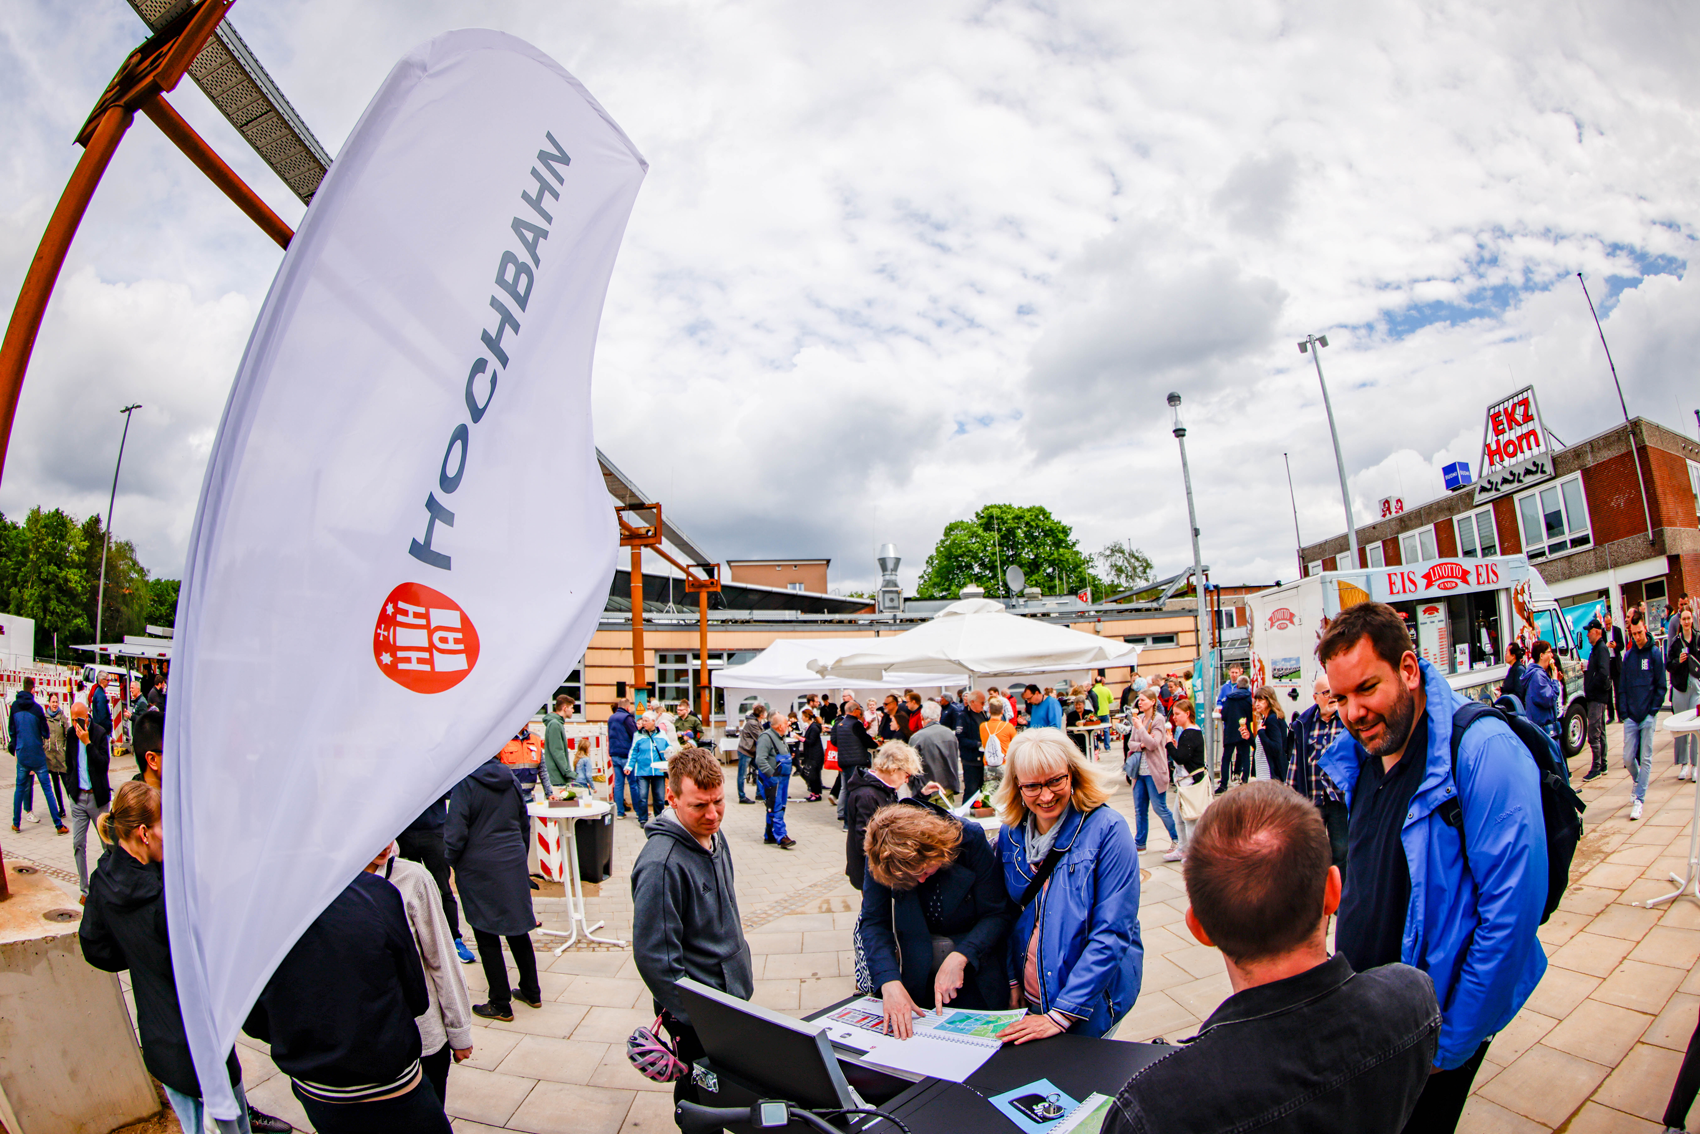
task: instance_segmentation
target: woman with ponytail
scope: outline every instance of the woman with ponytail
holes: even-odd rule
[[[99,816],[95,829],[107,848],[92,874],[79,937],[84,957],[92,966],[110,972],[130,971],[143,1057],[147,1069],[162,1085],[184,1131],[203,1130],[202,1094],[189,1051],[175,987],[165,913],[159,791],[143,781],[127,781],[113,794],[110,809]],[[249,1110],[241,1085],[241,1069],[233,1048],[226,1066],[242,1114],[236,1125],[240,1131],[289,1131],[290,1124]]]

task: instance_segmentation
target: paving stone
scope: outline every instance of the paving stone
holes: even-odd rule
[[[1682,970],[1627,959],[1591,996],[1595,999],[1651,1015],[1661,1011],[1687,974]]]
[[[1231,984],[1225,970],[1170,990],[1163,994],[1200,1019],[1207,1019],[1232,992]]]
[[[1201,1018],[1182,1007],[1164,993],[1148,993],[1143,991],[1133,1009],[1126,1015],[1115,1033],[1117,1038],[1139,1042],[1145,1042],[1158,1037],[1175,1038],[1193,1034]]]
[[[1634,941],[1584,931],[1575,935],[1569,942],[1549,956],[1550,965],[1601,978],[1607,978],[1635,945]]]
[[[1664,1128],[1661,1123],[1648,1121],[1625,1112],[1607,1107],[1595,1101],[1587,1102],[1565,1128],[1566,1134],[1661,1134]]]
[[[1619,864],[1608,862],[1596,867],[1580,880],[1583,885],[1617,891],[1621,891],[1642,877],[1644,871],[1641,867],[1630,864]]]
[[[451,1115],[499,1127],[505,1124],[535,1085],[535,1079],[468,1068],[463,1064],[451,1066],[447,1083],[446,1111]]]
[[[805,1014],[815,1011],[854,995],[857,991],[851,976],[800,980],[799,985],[799,1011]]]
[[[1636,1044],[1652,1022],[1651,1016],[1589,998],[1547,1033],[1539,1042],[1561,1051],[1610,1067],[1615,1066]]]
[[[482,1020],[472,1026],[474,1053],[460,1065],[469,1069],[486,1070],[495,1070],[524,1036],[524,1032],[500,1031],[485,1026]]]
[[[1481,1096],[1513,1113],[1541,1124],[1548,1129],[1555,1128],[1579,1108],[1608,1073],[1607,1068],[1538,1043],[1482,1088]]]
[[[1498,1035],[1490,1046],[1486,1059],[1502,1066],[1512,1063],[1551,1031],[1558,1022],[1553,1018],[1540,1014],[1525,1006]],[[1482,1081],[1478,1079],[1476,1086],[1480,1086]]]
[[[1168,952],[1164,958],[1184,969],[1195,978],[1201,978],[1225,972],[1222,953],[1214,948],[1195,943],[1188,947]]]
[[[1638,1044],[1618,1065],[1598,1091],[1594,1101],[1650,1121],[1660,1121],[1683,1058],[1683,1053],[1647,1044]]]
[[[1567,1015],[1603,982],[1599,979],[1565,969],[1550,966],[1524,1007],[1555,1019],[1560,1019]]]
[[[591,1007],[646,1008],[652,996],[641,980],[624,978],[581,976],[575,978],[572,986],[559,998],[561,1002]]]
[[[541,1081],[508,1120],[507,1128],[532,1134],[617,1134],[633,1104],[637,1092]]]
[[[485,1026],[490,1030],[563,1038],[571,1037],[589,1010],[583,1006],[545,1001],[540,1009],[534,1009],[514,1001],[512,1010],[514,1015],[513,1021],[491,1021]]]
[[[651,1027],[654,1022],[653,1014],[643,1011],[602,1007],[595,1007],[584,1011],[582,1019],[570,1033],[570,1039],[623,1046],[633,1031],[639,1027]]]
[[[525,1034],[496,1069],[503,1074],[556,1082],[587,1084],[610,1049],[610,1045],[606,1044]]]
[[[852,949],[851,935],[848,931],[840,930],[803,931],[800,953],[836,952]]]
[[[1700,931],[1661,926],[1651,929],[1635,948],[1627,955],[1632,959],[1686,970],[1692,968],[1700,958]]]
[[[790,978],[794,979],[827,977],[845,975],[840,973],[837,953],[806,953],[808,954],[769,955],[760,977],[769,980]]]
[[[620,1134],[674,1134],[677,1128],[674,1118],[674,1103],[670,1093],[640,1092],[635,1098],[620,1129]]]
[[[1587,931],[1594,934],[1634,941],[1639,941],[1655,926],[1659,924],[1662,914],[1657,910],[1611,905],[1586,925]],[[1556,911],[1543,931],[1566,914],[1562,911]]]
[[[1697,1020],[1700,1020],[1700,995],[1680,993],[1673,996],[1642,1038],[1644,1042],[1679,1051],[1685,1051],[1690,1039],[1696,1031]]]
[[[1462,1134],[1545,1134],[1548,1128],[1512,1112],[1490,1101],[1481,1094],[1475,1094],[1466,1103],[1458,1128]]]
[[[658,1083],[643,1076],[630,1063],[623,1044],[608,1045],[604,1056],[591,1073],[589,1086],[665,1094],[670,1098],[674,1087],[669,1083]]]

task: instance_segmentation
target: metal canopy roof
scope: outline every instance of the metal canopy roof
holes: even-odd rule
[[[655,499],[642,492],[629,477],[617,468],[598,447],[597,456],[609,493],[621,503],[628,505],[655,503]],[[663,513],[663,534],[665,539],[684,555],[687,561],[694,564],[708,564],[716,561],[685,535],[671,520],[667,519],[664,508]]]
[[[265,162],[304,203],[310,202],[332,160],[230,23],[225,18],[190,67],[188,74]],[[153,33],[158,31],[191,5],[191,0],[130,0],[131,5]]]

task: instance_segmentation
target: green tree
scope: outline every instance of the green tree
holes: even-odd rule
[[[1114,541],[1093,556],[1100,576],[1111,591],[1126,591],[1151,580],[1154,566],[1146,555],[1127,541]]]
[[[85,567],[89,581],[86,614],[89,627],[95,626],[97,597],[101,604],[100,634],[109,642],[121,641],[124,635],[144,633],[150,596],[146,569],[137,560],[133,544],[128,541],[114,539],[106,549],[105,583],[103,595],[99,586],[104,536],[100,515],[94,514],[83,522],[80,529],[84,539]]]
[[[73,656],[70,647],[91,640],[93,631],[89,616],[93,605],[94,583],[87,571],[87,542],[79,523],[60,509],[45,511],[34,507],[20,526],[0,518],[0,595],[6,611],[35,620],[35,655],[53,658],[57,633],[59,657],[69,660]]]
[[[971,519],[950,522],[929,556],[919,582],[917,597],[924,599],[955,598],[964,586],[979,585],[991,596],[1009,596],[1005,573],[1011,564],[1021,568],[1029,584],[1055,594],[1088,587],[1101,594],[1104,586],[1093,570],[1092,562],[1079,550],[1070,527],[1053,517],[1045,507],[995,504],[983,506]]]
[[[149,597],[146,618],[147,624],[162,627],[174,627],[179,594],[180,581],[176,579],[154,579],[149,581]]]

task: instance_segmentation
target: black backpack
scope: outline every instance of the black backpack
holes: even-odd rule
[[[1548,881],[1540,924],[1544,924],[1559,904],[1569,885],[1569,869],[1582,833],[1581,815],[1586,806],[1570,785],[1555,742],[1520,711],[1520,704],[1513,698],[1501,698],[1503,708],[1470,700],[1455,712],[1452,723],[1451,766],[1456,783],[1458,754],[1464,732],[1474,723],[1487,717],[1504,721],[1536,764],[1548,857]],[[1440,806],[1440,819],[1457,830],[1467,867],[1468,858],[1460,793]]]

